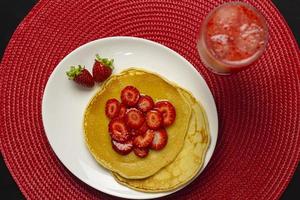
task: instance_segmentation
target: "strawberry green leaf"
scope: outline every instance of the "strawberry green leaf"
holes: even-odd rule
[[[66,74],[70,80],[72,80],[76,77],[81,74],[84,68],[85,67],[83,67],[80,65],[77,66],[79,67],[73,66],[71,66],[69,71],[66,72]]]
[[[102,58],[98,55],[100,54],[96,54],[96,61],[97,61],[103,64],[108,67],[110,67],[113,71],[114,67],[113,65],[114,59]]]

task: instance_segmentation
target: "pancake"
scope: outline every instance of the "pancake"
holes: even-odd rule
[[[149,177],[173,161],[181,150],[183,145],[186,134],[189,127],[189,123],[191,115],[191,108],[185,97],[169,82],[156,74],[136,69],[130,69],[119,73],[121,74],[111,76],[103,85],[100,90],[93,98],[86,109],[84,117],[84,127],[85,139],[88,149],[96,160],[104,167],[128,179],[139,179]],[[146,94],[151,96],[154,101],[166,99],[170,101],[174,106],[176,110],[176,118],[174,124],[167,128],[168,136],[168,143],[161,151],[150,151],[148,156],[145,158],[139,158],[132,152],[127,155],[121,155],[114,151],[111,144],[111,139],[108,130],[109,119],[105,116],[105,105],[107,100],[111,98],[120,99],[121,90],[128,85],[133,85],[139,90],[141,94]]]
[[[204,109],[201,106],[192,95],[188,92],[180,88],[177,89],[185,96],[189,103],[192,107],[192,115],[187,133],[185,140],[184,145],[181,151],[173,162],[152,176],[144,179],[132,180],[134,179],[127,179],[123,177],[116,173],[112,173],[117,181],[122,184],[133,189],[146,192],[163,192],[172,190],[177,188],[183,185],[192,180],[195,175],[200,171],[202,166],[204,162],[205,155],[209,145],[210,141],[209,131],[208,127],[208,123]]]

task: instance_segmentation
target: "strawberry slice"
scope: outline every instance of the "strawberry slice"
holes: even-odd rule
[[[139,130],[133,129],[132,129],[129,131],[131,136],[134,137],[138,136],[139,135],[140,135],[138,131]]]
[[[143,95],[142,97],[141,95],[137,104],[138,109],[143,112],[146,112],[150,110],[154,107],[154,103],[152,98],[151,97],[147,95]]]
[[[134,138],[133,143],[134,146],[140,148],[144,148],[150,145],[151,144],[154,137],[154,131],[150,129],[148,129],[145,134],[141,135],[138,136]]]
[[[106,103],[105,112],[107,117],[111,119],[117,117],[119,113],[120,109],[120,104],[118,100],[113,98],[114,99],[109,99]]]
[[[139,135],[143,135],[149,128],[147,125],[146,121],[145,121],[142,126],[138,129],[137,130]]]
[[[140,93],[137,88],[136,88],[132,86],[126,86],[121,92],[121,96],[122,104],[123,102],[126,106],[131,107],[135,106],[137,103],[140,97]]]
[[[131,135],[135,137],[135,136],[142,135],[146,132],[149,128],[146,123],[146,121],[145,121],[142,126],[138,129],[131,129],[130,134],[131,132]]]
[[[146,120],[147,126],[151,129],[155,130],[161,127],[163,120],[162,116],[160,112],[156,110],[151,110],[147,112],[146,116]]]
[[[155,109],[157,109],[162,114],[163,120],[163,126],[165,127],[169,126],[174,123],[176,116],[176,111],[173,105],[168,101],[160,101],[155,104]]]
[[[111,140],[113,149],[118,153],[122,155],[126,155],[130,153],[133,147],[133,143],[132,140],[126,141],[125,143],[121,143],[114,140]]]
[[[133,148],[133,152],[134,152],[136,156],[143,158],[147,156],[149,152],[149,149],[147,148],[140,148],[135,147]]]
[[[119,114],[118,117],[120,118],[124,118],[126,113],[127,109],[125,105],[121,103],[120,106]]]
[[[131,128],[136,129],[140,128],[143,124],[145,120],[144,116],[143,116],[142,112],[135,108],[130,108],[132,109],[127,110],[125,117],[125,121],[127,126]]]
[[[168,135],[165,129],[163,127],[162,129],[156,130],[154,132],[154,137],[151,144],[150,143],[150,148],[154,150],[160,150],[166,146],[168,139]]]
[[[130,138],[130,134],[123,119],[117,118],[115,118],[111,120],[109,124],[109,132],[113,140],[115,140],[119,142],[124,142],[129,140]]]

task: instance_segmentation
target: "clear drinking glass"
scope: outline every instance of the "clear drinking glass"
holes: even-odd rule
[[[247,68],[262,55],[266,47],[268,36],[268,31],[266,21],[257,9],[248,4],[240,2],[230,2],[221,5],[211,11],[202,23],[200,32],[197,41],[197,48],[201,59],[205,66],[217,74],[229,74],[237,72]]]

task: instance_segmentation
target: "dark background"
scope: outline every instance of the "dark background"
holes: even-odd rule
[[[36,0],[0,0],[0,35],[1,41],[0,52],[0,56],[1,60],[6,46],[10,38],[17,26],[27,14],[36,3]],[[294,34],[299,46],[300,40],[300,0],[273,0],[274,3],[280,11],[288,23]],[[21,193],[16,184],[12,178],[4,162],[1,153],[0,160],[0,199],[24,199],[24,197]],[[298,167],[293,177],[286,190],[282,195],[281,200],[293,200],[300,199],[300,166],[298,163]]]

